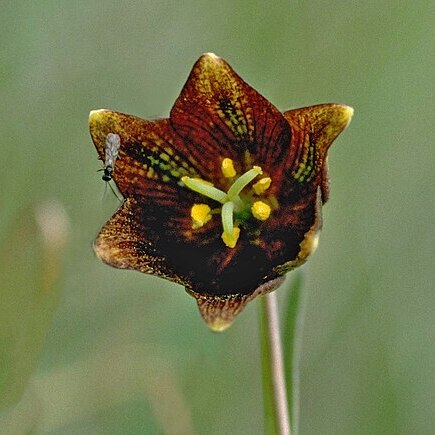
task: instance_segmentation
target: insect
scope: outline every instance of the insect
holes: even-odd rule
[[[117,194],[111,184],[109,183],[112,179],[112,174],[115,168],[115,164],[118,157],[120,147],[121,143],[120,136],[113,133],[109,133],[106,138],[105,147],[105,157],[104,168],[102,169],[103,173],[102,180],[106,182],[106,186],[105,193],[107,189],[107,185],[109,185],[110,189],[117,199],[122,202],[122,200]]]
[[[116,161],[118,156],[119,150],[121,143],[119,135],[110,132],[107,136],[105,144],[105,159],[104,172],[102,178],[104,181],[109,182],[112,178],[112,174],[114,170]]]

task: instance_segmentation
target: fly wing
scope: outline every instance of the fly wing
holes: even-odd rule
[[[105,167],[111,166],[110,167],[114,168],[115,163],[118,156],[119,150],[121,143],[119,135],[110,132],[107,136],[105,144]]]

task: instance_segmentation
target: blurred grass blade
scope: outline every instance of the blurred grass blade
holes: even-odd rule
[[[293,280],[290,287],[285,312],[283,337],[284,349],[284,359],[290,416],[292,434],[297,435],[299,431],[300,393],[300,378],[299,367],[302,342],[302,338],[304,314],[304,295],[302,290],[303,282],[303,274],[300,270],[293,273]]]
[[[63,207],[55,202],[48,202],[25,210],[18,216],[13,227],[2,244],[0,251],[0,301],[0,409],[14,405],[20,400],[41,350],[58,298],[63,267],[62,261],[69,230],[67,217]]]

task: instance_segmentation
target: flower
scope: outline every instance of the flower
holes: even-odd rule
[[[108,169],[124,199],[122,206],[102,228],[94,243],[94,250],[100,259],[113,267],[136,270],[165,278],[183,285],[196,300],[200,311],[208,326],[217,331],[225,329],[249,301],[280,286],[285,273],[302,264],[316,248],[321,222],[321,208],[328,198],[329,184],[326,158],[329,146],[350,122],[353,112],[350,107],[336,104],[324,104],[281,112],[238,76],[226,61],[213,54],[203,54],[196,63],[168,118],[150,121],[108,110],[91,111],[89,121],[91,135],[101,160],[107,164],[107,144],[116,141],[119,147],[116,161],[112,158]]]

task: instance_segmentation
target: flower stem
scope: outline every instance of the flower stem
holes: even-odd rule
[[[290,435],[290,423],[288,406],[282,347],[281,342],[279,320],[276,296],[275,292],[271,292],[261,298],[262,336],[263,376],[264,397],[266,428],[268,434]]]

